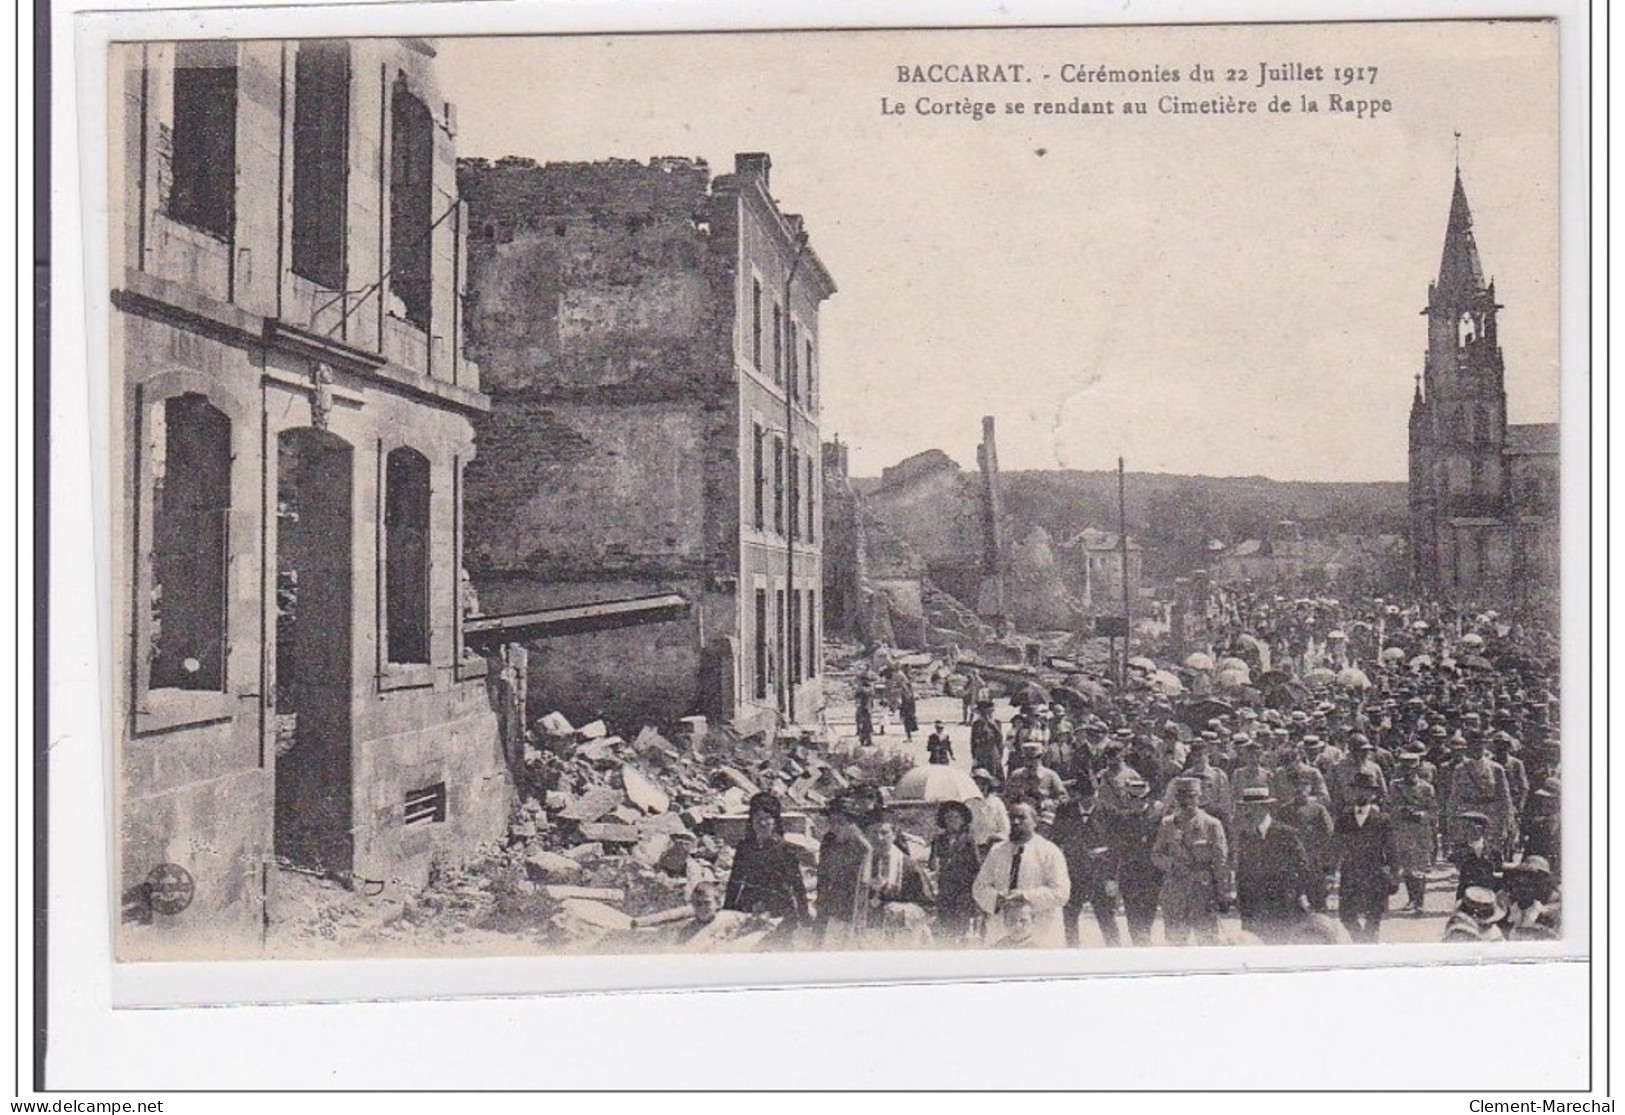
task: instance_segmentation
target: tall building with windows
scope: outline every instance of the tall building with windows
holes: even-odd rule
[[[769,156],[741,153],[732,174],[712,178],[706,163],[685,158],[540,165],[528,159],[464,161],[459,182],[470,207],[470,349],[485,370],[493,410],[477,422],[480,457],[469,473],[469,568],[487,612],[513,614],[575,607],[603,616],[599,629],[536,643],[528,661],[530,694],[568,713],[657,722],[697,712],[751,726],[812,719],[821,704],[822,472],[819,462],[820,306],[836,289],[796,215],[783,213],[769,193]]]
[[[1482,604],[1556,609],[1558,588],[1558,425],[1554,424],[1508,425],[1503,353],[1499,342],[1495,283],[1485,278],[1473,232],[1471,215],[1459,168],[1455,180],[1438,276],[1427,292],[1428,345],[1422,374],[1416,378],[1409,428],[1409,496],[1411,556],[1416,587],[1429,595]]]
[[[473,419],[490,405],[462,348],[466,216],[456,191],[453,112],[436,91],[433,47],[419,40],[146,43],[115,46],[112,120],[114,475],[119,855],[125,915],[121,955],[158,955],[184,935],[190,952],[256,936],[271,916],[281,865],[362,885],[421,881],[435,855],[452,855],[502,831],[511,790],[481,660],[462,651],[461,484],[474,447]],[[182,913],[152,893],[178,879],[193,895]]]

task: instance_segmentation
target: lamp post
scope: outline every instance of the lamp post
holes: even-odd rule
[[[782,621],[784,640],[780,648],[779,699],[781,726],[787,726],[795,721],[793,684],[790,677],[792,647],[799,636],[792,622],[794,587],[795,552],[794,542],[798,521],[796,493],[796,470],[793,463],[794,427],[794,379],[796,375],[791,325],[792,284],[808,243],[806,230],[798,230],[794,236],[795,249],[784,282],[782,321],[780,331],[781,361],[784,374],[782,385],[785,403],[785,446],[781,460],[789,481],[782,495],[785,505],[784,528],[786,575]]]

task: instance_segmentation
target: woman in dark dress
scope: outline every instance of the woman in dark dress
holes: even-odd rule
[[[763,791],[754,796],[749,803],[749,830],[736,849],[724,896],[723,908],[784,919],[779,932],[786,933],[809,919],[807,896],[796,853],[782,837],[781,804],[772,793]]]
[[[979,911],[972,895],[972,888],[981,865],[982,854],[970,835],[971,811],[964,803],[955,801],[942,802],[937,811],[937,823],[940,830],[932,840],[929,864],[936,886],[938,936],[939,940],[962,940],[970,935]]]

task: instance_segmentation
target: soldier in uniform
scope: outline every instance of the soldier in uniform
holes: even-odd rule
[[[1152,850],[1152,861],[1164,875],[1160,898],[1167,943],[1183,946],[1194,933],[1197,943],[1210,944],[1218,942],[1217,906],[1229,897],[1228,844],[1222,822],[1202,808],[1203,781],[1198,777],[1181,777],[1173,781],[1173,810],[1161,819]]]
[[[1489,819],[1486,841],[1492,853],[1505,856],[1514,828],[1513,802],[1505,768],[1485,754],[1484,740],[1480,735],[1467,739],[1467,757],[1453,768],[1450,781],[1449,812],[1455,819],[1467,812],[1481,813]],[[1451,832],[1452,838],[1459,838],[1459,833]]]
[[[1143,781],[1138,771],[1129,765],[1125,759],[1122,740],[1114,739],[1106,742],[1103,750],[1105,765],[1099,774],[1097,782],[1098,806],[1102,813],[1108,817],[1125,811],[1127,796],[1125,787],[1131,780]]]
[[[1282,821],[1296,830],[1305,849],[1306,858],[1311,870],[1305,889],[1311,911],[1322,914],[1327,911],[1331,881],[1336,871],[1336,858],[1333,843],[1334,820],[1323,799],[1317,798],[1319,772],[1306,765],[1299,769],[1296,780],[1292,783],[1287,805],[1279,808]]]
[[[1493,738],[1493,757],[1505,768],[1513,809],[1514,832],[1516,829],[1516,822],[1523,816],[1527,806],[1531,785],[1525,763],[1519,756],[1519,742],[1508,731],[1498,731]]]
[[[1108,870],[1120,893],[1131,940],[1137,946],[1149,945],[1151,928],[1156,915],[1163,876],[1153,859],[1152,851],[1159,829],[1160,815],[1152,804],[1150,783],[1136,776],[1123,783],[1124,807],[1113,814],[1104,815],[1102,820],[1107,832],[1110,860]]]
[[[1362,734],[1351,736],[1349,753],[1327,772],[1327,781],[1331,796],[1331,807],[1335,815],[1353,803],[1355,782],[1362,776],[1376,783],[1380,799],[1385,799],[1387,792],[1386,779],[1380,767],[1371,757],[1374,749],[1368,737]]]
[[[1422,913],[1426,888],[1426,874],[1433,866],[1436,846],[1437,802],[1433,786],[1420,776],[1421,751],[1404,749],[1398,756],[1398,775],[1389,788],[1388,803],[1394,832],[1398,866],[1407,894],[1406,913]]]
[[[1231,787],[1227,775],[1208,761],[1209,741],[1203,737],[1191,742],[1186,764],[1180,775],[1180,779],[1193,779],[1200,784],[1202,811],[1218,819],[1228,831],[1233,818]],[[1172,811],[1177,803],[1174,797],[1176,787],[1172,782],[1163,803],[1166,811]]]
[[[1058,805],[1068,800],[1069,794],[1058,773],[1043,763],[1044,744],[1036,739],[1027,739],[1020,744],[1024,764],[1009,773],[1004,786],[1004,795],[1008,803],[1013,804],[1024,800],[1032,802],[1041,812],[1045,806]]]
[[[1260,743],[1244,734],[1238,733],[1233,740],[1238,761],[1229,775],[1232,794],[1239,804],[1248,788],[1263,788],[1270,791],[1274,772],[1262,763]]]
[[[1006,745],[1004,735],[993,714],[993,702],[985,700],[978,702],[971,732],[971,754],[973,765],[987,770],[996,778],[1002,781],[1006,773]]]

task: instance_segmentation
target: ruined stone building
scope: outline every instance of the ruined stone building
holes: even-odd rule
[[[768,155],[741,154],[732,173],[714,178],[703,161],[684,159],[539,165],[527,159],[464,162],[459,179],[471,207],[469,349],[481,362],[494,405],[478,424],[480,457],[468,473],[468,563],[486,613],[519,613],[549,608],[618,609],[618,623],[532,645],[529,692],[568,714],[663,722],[695,711],[753,726],[812,719],[822,703],[822,573],[819,309],[836,288],[796,215],[783,212],[771,196]],[[688,607],[653,609],[675,596]]]
[[[1066,571],[1066,580],[1088,613],[1095,616],[1123,616],[1125,598],[1132,615],[1140,615],[1145,606],[1142,597],[1144,555],[1141,545],[1131,537],[1124,547],[1122,535],[1088,526],[1059,546]]]
[[[416,39],[153,43],[114,47],[112,133],[115,566],[118,855],[126,917],[120,955],[159,955],[189,938],[189,955],[259,939],[283,863],[358,884],[421,883],[435,855],[454,855],[502,831],[510,788],[481,660],[463,655],[458,572],[462,471],[473,456],[473,419],[489,406],[461,343],[466,220],[457,196],[452,111],[436,90],[433,47]]]
[[[1417,377],[1409,424],[1409,493],[1411,558],[1417,587],[1427,594],[1482,603],[1556,605],[1558,581],[1558,428],[1556,424],[1508,425],[1503,354],[1498,340],[1495,283],[1485,279],[1473,233],[1470,212],[1459,169],[1456,175],[1439,272],[1427,293],[1428,345],[1422,374]]]

